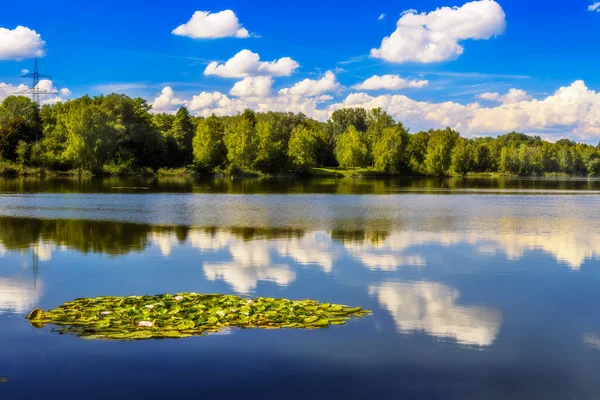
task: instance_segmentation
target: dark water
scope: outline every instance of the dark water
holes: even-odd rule
[[[586,399],[600,399],[600,198],[597,180],[391,180],[252,181],[130,180],[45,181],[21,179],[0,181],[0,376],[11,380],[0,384],[0,399],[78,399],[301,398]],[[24,317],[33,307],[52,308],[78,297],[171,293],[186,291],[311,299],[361,306],[372,310],[374,315],[343,325],[321,330],[233,330],[213,335],[183,339],[128,342],[90,341],[33,328]]]

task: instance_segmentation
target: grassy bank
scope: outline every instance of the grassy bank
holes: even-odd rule
[[[254,178],[261,177],[268,178],[291,177],[297,175],[290,171],[284,174],[271,175],[255,171],[227,170],[218,170],[211,173],[199,171],[192,166],[176,168],[161,168],[155,171],[150,168],[132,168],[124,166],[105,165],[101,171],[95,172],[84,170],[55,171],[41,167],[31,167],[12,162],[0,162],[0,176],[47,177],[92,177],[96,176],[113,177],[172,177],[229,176],[239,178]],[[422,177],[427,176],[413,173],[394,174],[376,171],[370,168],[313,167],[300,176],[320,178],[379,178],[402,177]],[[489,178],[493,179],[506,178],[519,178],[519,175],[499,172],[469,172],[465,178]],[[532,176],[534,177],[561,178],[578,177],[583,178],[582,176],[570,175],[563,173],[547,173],[542,176]],[[458,174],[450,173],[447,177],[462,177]]]

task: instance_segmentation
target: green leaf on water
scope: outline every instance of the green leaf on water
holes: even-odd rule
[[[61,334],[70,334],[89,339],[134,340],[165,338],[181,338],[215,332],[229,327],[273,329],[288,328],[301,328],[310,329],[325,328],[331,325],[343,325],[350,319],[369,315],[370,312],[359,307],[353,308],[338,304],[322,303],[312,300],[296,300],[265,298],[250,299],[232,295],[181,293],[172,295],[84,298],[65,303],[56,309],[45,311],[38,309],[33,310],[27,317],[35,328],[42,328],[48,323],[56,326],[53,330]]]

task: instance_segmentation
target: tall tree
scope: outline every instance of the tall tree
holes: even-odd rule
[[[231,168],[235,170],[250,170],[253,168],[258,148],[259,141],[255,131],[255,117],[253,112],[244,112],[244,114],[239,115],[233,119],[225,131],[224,141],[227,151],[227,157]]]
[[[220,119],[213,114],[199,123],[193,143],[194,163],[202,170],[207,171],[211,171],[215,168],[223,164],[226,158],[226,149],[223,142],[224,132],[224,127]]]
[[[407,149],[407,156],[409,160],[410,168],[414,171],[418,171],[425,168],[422,168],[427,152],[427,148],[430,137],[430,133],[421,131],[415,134],[409,136],[409,141]]]
[[[316,165],[317,161],[317,152],[319,140],[316,132],[304,126],[299,126],[292,129],[289,145],[288,155],[291,163],[297,172],[303,172]]]
[[[98,170],[103,164],[109,160],[114,153],[117,143],[117,136],[113,127],[111,127],[109,115],[99,106],[95,104],[87,104],[80,102],[72,107],[66,117],[65,123],[67,130],[67,141],[63,156],[67,160],[77,169],[90,170]]]
[[[363,167],[367,166],[369,161],[368,140],[366,133],[359,131],[352,125],[350,125],[347,130],[338,137],[336,145],[336,156],[339,166],[348,168]]]
[[[459,137],[452,151],[451,161],[454,172],[459,174],[462,176],[466,176],[469,172],[473,170],[474,160],[473,144],[469,140]]]
[[[180,107],[176,113],[171,128],[167,134],[173,138],[179,153],[178,157],[181,161],[181,164],[186,164],[192,161],[192,155],[193,139],[195,135],[195,128],[190,114],[186,107]]]
[[[408,134],[401,123],[394,126],[385,126],[377,135],[373,137],[373,144],[372,151],[374,163],[374,168],[378,171],[390,173],[399,173],[407,169],[406,150],[408,142]]]
[[[437,176],[442,176],[447,175],[451,164],[451,157],[453,148],[459,136],[458,133],[449,128],[442,130],[438,130],[430,132],[430,137],[427,148],[427,153],[424,162],[426,170],[431,174]]]

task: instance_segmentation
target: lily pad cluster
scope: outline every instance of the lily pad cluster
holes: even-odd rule
[[[262,328],[266,329],[295,328],[315,329],[344,324],[348,319],[369,315],[370,311],[338,304],[322,303],[312,300],[300,300],[278,299],[261,297],[252,299],[232,295],[182,293],[174,295],[164,294],[153,296],[145,296],[82,298],[67,302],[55,309],[47,311],[35,309],[27,317],[33,326],[40,328],[48,324],[56,325],[55,330],[62,334],[71,334],[91,339],[134,340],[160,338],[180,338],[220,331],[231,327],[242,328]]]

